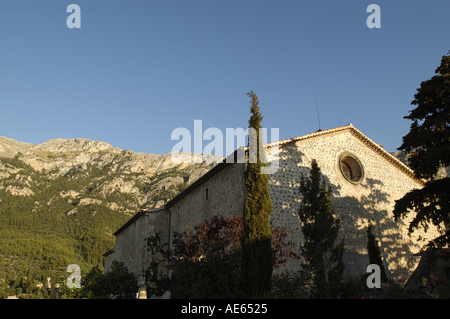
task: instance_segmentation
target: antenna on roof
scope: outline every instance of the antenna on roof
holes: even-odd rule
[[[316,101],[316,105],[318,118],[319,126],[319,131],[321,131],[320,118],[319,114],[318,101]]]

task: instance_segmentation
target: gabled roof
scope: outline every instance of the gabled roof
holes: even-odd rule
[[[323,137],[327,135],[332,135],[344,133],[348,132],[357,138],[363,143],[398,169],[411,178],[416,182],[424,186],[426,181],[420,180],[415,177],[414,171],[402,162],[396,157],[391,154],[385,150],[378,144],[374,142],[351,124],[344,126],[330,129],[326,130],[320,130],[316,132],[308,134],[293,138],[287,139],[281,141],[265,144],[269,148],[277,144],[280,146],[300,141]]]
[[[280,147],[287,144],[319,138],[337,134],[350,133],[371,149],[413,180],[423,186],[425,185],[425,181],[415,178],[414,171],[411,169],[397,158],[385,150],[381,146],[370,139],[357,129],[356,129],[351,123],[345,126],[324,130],[320,130],[316,132],[292,138],[266,144],[267,148],[271,148],[276,145]],[[218,164],[192,184],[166,203],[165,208],[170,206],[181,198],[185,196],[202,183],[229,165],[233,165],[233,163],[226,163],[224,158],[223,162]],[[229,155],[236,158],[237,150],[234,153]],[[248,146],[243,149],[248,152]]]
[[[133,221],[135,221],[142,216],[144,216],[149,213],[156,212],[161,210],[165,210],[165,207],[163,206],[158,208],[145,210],[141,210],[138,212],[132,217],[115,232],[112,234],[117,237],[117,235],[121,233],[123,231],[129,226],[135,222]]]
[[[103,254],[102,256],[106,257],[114,253],[115,250],[114,249],[110,249],[110,250]]]
[[[169,207],[178,200],[186,195],[196,188],[196,187],[200,185],[206,180],[213,176],[217,173],[222,170],[229,165],[233,165],[235,163],[226,163],[225,160],[223,162],[219,163],[209,170],[209,171],[199,178],[185,189],[173,198],[167,202],[165,203],[164,207]]]

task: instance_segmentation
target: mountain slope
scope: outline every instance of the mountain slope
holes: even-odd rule
[[[53,275],[53,281],[59,281],[58,276],[62,275],[69,264],[78,264],[84,272],[95,266],[103,268],[102,254],[114,246],[115,237],[111,234],[140,209],[154,208],[160,206],[209,170],[215,164],[177,164],[172,161],[170,154],[160,155],[136,153],[115,148],[108,143],[81,139],[56,139],[37,145],[19,142],[0,136],[0,296],[13,293],[18,289],[37,291],[36,284]]]

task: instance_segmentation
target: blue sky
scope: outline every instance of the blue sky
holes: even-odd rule
[[[193,132],[194,120],[202,120],[203,131],[210,127],[222,129],[248,126],[250,99],[245,94],[252,90],[259,96],[264,128],[279,128],[280,140],[314,132],[319,128],[316,107],[318,101],[322,130],[351,123],[374,141],[384,145],[387,151],[395,151],[408,131],[411,122],[402,118],[414,107],[410,104],[421,82],[432,77],[443,55],[450,51],[450,1],[378,0],[305,1],[271,0],[120,0],[70,0],[0,0],[0,135],[35,144],[56,138],[83,138],[104,141],[122,149],[158,154],[169,153],[178,142],[171,139],[172,130],[182,126]],[[73,3],[79,5],[81,12],[81,28],[68,29],[66,8]],[[366,21],[370,13],[365,11],[371,3],[378,4],[381,10],[381,28],[367,28]]]

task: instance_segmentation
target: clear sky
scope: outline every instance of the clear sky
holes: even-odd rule
[[[170,139],[173,129],[184,127],[193,132],[194,120],[202,120],[203,131],[210,127],[222,129],[248,126],[250,100],[246,93],[252,90],[259,96],[264,128],[279,128],[279,139],[286,139],[317,131],[319,127],[316,108],[318,100],[322,130],[351,123],[375,142],[384,145],[387,151],[394,151],[401,145],[402,137],[408,133],[411,122],[402,118],[414,107],[411,102],[421,82],[432,77],[442,58],[450,49],[450,0],[370,0],[309,0],[127,0],[0,0],[0,135],[36,145],[55,138],[84,138],[107,142],[122,149],[158,154],[169,153],[178,142]],[[70,14],[66,10],[72,2],[81,8],[81,28],[68,28],[66,21]],[[365,12],[372,2],[380,7],[381,28],[368,28],[366,21],[371,12]]]

